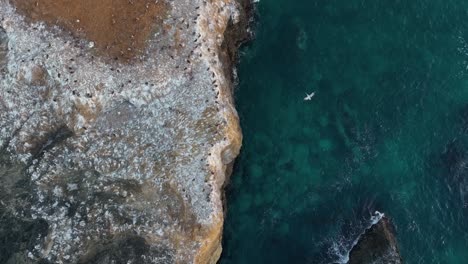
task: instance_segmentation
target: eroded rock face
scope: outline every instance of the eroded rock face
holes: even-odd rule
[[[0,236],[7,239],[0,240],[0,263],[181,263],[215,263],[219,256],[223,217],[221,195],[226,169],[239,152],[241,137],[237,114],[232,103],[231,65],[226,65],[227,42],[236,40],[224,39],[227,26],[244,25],[243,6],[234,0],[118,1],[87,1],[32,1],[0,0]],[[123,26],[127,31],[118,31]]]
[[[401,264],[402,262],[398,248],[392,225],[387,217],[383,217],[380,221],[367,230],[359,239],[357,244],[353,248],[350,253],[348,264]]]
[[[8,44],[8,40],[6,32],[4,28],[0,26],[0,72],[3,76],[6,72],[6,70],[5,68],[7,64],[7,60]]]

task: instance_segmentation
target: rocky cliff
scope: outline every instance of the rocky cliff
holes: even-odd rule
[[[0,238],[0,263],[215,263],[220,256],[223,219],[222,188],[230,165],[239,152],[242,136],[232,98],[232,64],[238,44],[247,36],[248,5],[247,1],[225,0],[0,0]]]

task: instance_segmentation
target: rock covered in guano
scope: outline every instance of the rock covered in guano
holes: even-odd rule
[[[231,59],[240,34],[233,29],[245,25],[246,15],[243,5],[235,0],[82,0],[67,1],[45,0],[0,0],[0,238],[0,263],[215,263],[219,257],[223,218],[221,194],[226,170],[238,153],[241,141],[238,119],[232,100]]]

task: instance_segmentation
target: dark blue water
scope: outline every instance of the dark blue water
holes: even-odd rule
[[[351,244],[367,224],[374,210],[382,211],[394,221],[404,263],[468,263],[468,69],[468,2],[461,0],[263,0],[258,5],[259,19],[256,39],[244,49],[239,68],[240,83],[235,95],[244,134],[244,147],[236,165],[231,184],[227,189],[228,207],[221,264],[248,263],[331,263],[345,260]],[[316,92],[311,101],[303,101],[305,93]]]

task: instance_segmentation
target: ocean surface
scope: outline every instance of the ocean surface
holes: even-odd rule
[[[468,263],[468,0],[261,0],[258,4],[258,19],[255,40],[243,48],[238,73],[240,82],[234,93],[244,135],[244,145],[227,190],[227,210],[221,264],[264,263],[345,263],[350,246],[368,224],[373,213],[378,210],[393,220],[404,263]],[[303,100],[307,92],[316,94],[309,102]]]

